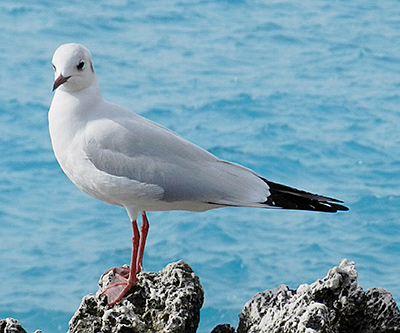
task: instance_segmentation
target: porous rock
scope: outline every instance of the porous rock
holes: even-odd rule
[[[15,319],[11,318],[8,318],[4,319],[0,319],[0,333],[27,333],[22,327],[19,321]]]
[[[235,333],[235,328],[228,324],[221,324],[219,325],[218,325],[213,329],[211,333]]]
[[[15,319],[11,318],[7,318],[5,319],[0,319],[0,333],[27,333],[26,330],[23,329],[19,321]],[[36,330],[35,333],[43,333],[42,331],[38,330]]]
[[[269,290],[256,294],[245,306],[239,317],[238,333],[303,333],[387,333],[400,332],[400,312],[394,300],[389,292],[382,288],[371,288],[365,291],[357,283],[358,276],[354,262],[343,259],[339,266],[332,268],[324,279],[318,280],[311,285],[303,284],[296,290],[292,290],[283,285],[273,290]]]
[[[140,333],[144,332],[187,333],[196,332],[199,320],[199,312],[203,302],[203,290],[199,280],[188,264],[182,261],[167,265],[162,271],[155,273],[139,273],[138,282],[120,302],[112,306],[107,305],[106,298],[100,294],[109,284],[111,272],[102,276],[99,282],[100,287],[96,295],[90,294],[84,297],[79,308],[72,318],[69,323],[69,333],[99,333],[121,333],[125,332]]]

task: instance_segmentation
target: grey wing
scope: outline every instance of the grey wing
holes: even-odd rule
[[[264,202],[269,194],[267,184],[250,170],[235,164],[222,161],[201,148],[191,143],[174,133],[152,122],[140,118],[139,122],[132,125],[111,123],[106,127],[112,130],[100,139],[89,139],[85,148],[87,157],[97,169],[112,175],[123,177],[147,184],[155,184],[164,190],[163,200],[168,202],[185,201],[204,202],[223,205],[246,205]]]

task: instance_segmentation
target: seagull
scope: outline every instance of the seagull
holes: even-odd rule
[[[55,78],[53,89],[54,93],[49,112],[49,129],[53,151],[60,166],[69,179],[82,191],[97,199],[113,205],[125,207],[133,228],[131,263],[129,267],[116,267],[109,270],[113,272],[112,281],[103,293],[109,305],[119,302],[138,280],[137,275],[142,269],[142,259],[149,227],[146,212],[179,210],[200,212],[223,207],[245,207],[276,208],[331,212],[348,210],[339,200],[307,192],[269,181],[243,166],[222,160],[161,125],[140,116],[125,108],[105,101],[102,97],[99,84],[92,60],[90,50],[79,44],[72,43],[62,45],[55,51],[52,61]],[[140,213],[142,217],[140,232],[136,221]]]

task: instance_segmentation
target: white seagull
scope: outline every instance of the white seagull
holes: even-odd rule
[[[221,160],[175,133],[120,106],[106,102],[102,97],[99,84],[92,61],[90,51],[82,45],[72,43],[60,46],[55,52],[52,61],[55,77],[53,89],[55,92],[49,112],[49,128],[53,150],[59,164],[70,180],[81,190],[99,200],[125,208],[132,223],[133,231],[133,247],[130,268],[123,267],[113,268],[114,278],[110,285],[102,294],[107,295],[108,304],[112,305],[120,301],[128,290],[137,282],[137,274],[142,270],[142,258],[148,230],[146,211],[161,211],[180,210],[200,212],[222,207],[245,207],[280,208],[332,212],[349,209],[335,199],[306,192],[268,181],[251,170],[237,164]],[[136,222],[139,212],[142,216],[142,225],[140,234]]]

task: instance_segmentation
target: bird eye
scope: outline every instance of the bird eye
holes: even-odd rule
[[[56,71],[56,68],[54,64],[52,64],[53,70]]]
[[[84,67],[85,63],[82,61],[77,65],[77,69],[80,70],[82,70]]]

